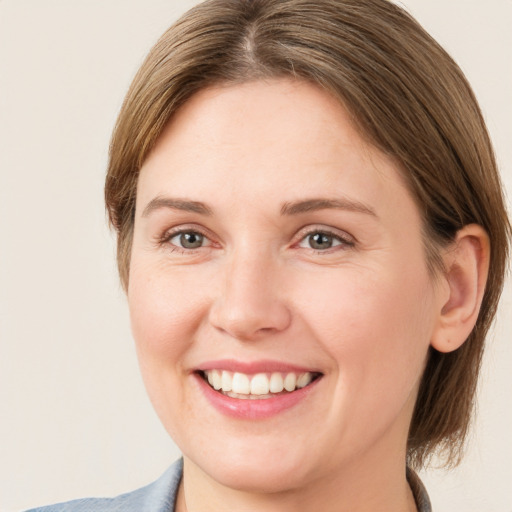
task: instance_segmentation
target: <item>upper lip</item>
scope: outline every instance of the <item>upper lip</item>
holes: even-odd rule
[[[231,359],[222,359],[203,362],[196,369],[196,371],[219,370],[223,370],[247,374],[267,373],[278,372],[288,372],[303,373],[307,372],[316,373],[323,373],[318,370],[313,368],[272,360],[261,360],[248,362]]]

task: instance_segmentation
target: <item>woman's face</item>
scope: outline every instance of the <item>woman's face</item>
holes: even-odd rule
[[[400,177],[396,163],[363,141],[338,102],[315,86],[283,79],[203,90],[186,103],[173,118],[143,166],[138,185],[135,226],[128,295],[133,330],[144,381],[159,418],[184,453],[186,464],[229,487],[270,491],[289,489],[344,472],[389,460],[404,464],[407,432],[431,336],[436,326],[440,300],[427,270],[418,209]]]

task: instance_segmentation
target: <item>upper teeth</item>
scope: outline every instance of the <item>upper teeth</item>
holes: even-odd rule
[[[223,392],[244,395],[266,395],[270,393],[279,393],[285,390],[290,392],[308,385],[313,380],[313,373],[309,372],[301,373],[290,372],[286,373],[277,372],[269,373],[259,373],[251,376],[243,373],[214,369],[205,371],[204,372],[210,385],[215,389]]]

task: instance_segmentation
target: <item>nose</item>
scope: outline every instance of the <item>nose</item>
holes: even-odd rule
[[[291,322],[291,314],[289,308],[284,299],[286,290],[284,280],[275,256],[271,255],[244,255],[240,253],[233,256],[223,270],[221,280],[217,295],[211,306],[210,313],[210,322],[216,328],[239,340],[251,341],[286,330]]]

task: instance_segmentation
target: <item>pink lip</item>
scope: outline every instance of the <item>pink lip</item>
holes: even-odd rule
[[[222,359],[224,360],[207,361],[198,366],[197,370],[202,371],[217,369],[248,374],[280,372],[284,373],[288,372],[303,373],[307,372],[320,373],[320,372],[314,369],[293,365],[286,363],[270,360],[262,360],[251,362],[245,362],[228,359]]]
[[[321,378],[315,380],[306,387],[287,393],[276,395],[275,397],[263,399],[238,399],[227,396],[218,391],[214,390],[204,379],[199,373],[193,373],[192,376],[196,381],[201,391],[210,404],[218,411],[225,415],[241,419],[255,420],[269,418],[295,406],[307,398],[316,387]],[[259,371],[264,371],[258,366]]]

